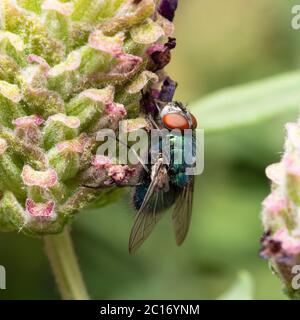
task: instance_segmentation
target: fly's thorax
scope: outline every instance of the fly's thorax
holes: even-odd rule
[[[190,165],[192,161],[191,161],[196,155],[196,140],[194,134],[190,134],[192,135],[170,135],[170,139],[171,161],[171,165],[179,165],[188,166]]]
[[[169,132],[160,139],[156,139],[151,142],[151,146],[149,154],[149,158],[153,161],[151,162],[154,166],[159,164],[159,161],[163,161],[163,163],[171,167],[175,172],[179,172],[184,171],[186,167],[193,167],[194,165],[193,160],[196,156],[196,140],[194,134],[185,135],[185,134]]]

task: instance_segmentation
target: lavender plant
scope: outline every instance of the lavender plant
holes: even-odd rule
[[[114,200],[120,191],[116,185],[127,185],[135,170],[124,165],[109,164],[103,165],[95,155],[99,143],[96,138],[96,132],[104,128],[117,130],[120,120],[133,119],[130,126],[141,125],[141,106],[150,107],[155,95],[159,95],[162,82],[166,91],[169,79],[163,69],[170,62],[170,52],[175,46],[173,19],[177,4],[175,0],[106,0],[102,1],[84,0],[63,1],[53,0],[2,0],[0,6],[0,151],[0,227],[2,231],[15,231],[32,236],[42,236],[45,240],[46,248],[64,298],[88,298],[72,248],[67,228],[79,210],[95,203],[102,206]],[[84,186],[103,183],[107,188],[93,189]],[[142,99],[141,90],[148,92],[147,99]]]
[[[266,170],[267,177],[272,181],[272,189],[270,195],[264,200],[263,205],[262,219],[265,231],[265,233],[262,238],[262,245],[261,256],[269,260],[270,264],[274,271],[283,281],[287,294],[293,298],[299,299],[299,290],[297,284],[295,285],[293,279],[298,271],[293,271],[293,267],[299,264],[300,245],[299,222],[299,174],[300,176],[299,165],[299,146],[300,128],[299,123],[288,123],[286,126],[287,135],[285,145],[285,151],[280,162],[269,166]]]

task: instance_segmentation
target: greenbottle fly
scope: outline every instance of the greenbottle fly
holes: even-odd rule
[[[148,170],[142,170],[139,178],[139,182],[135,188],[132,196],[133,204],[137,212],[134,224],[131,231],[129,242],[129,251],[132,255],[144,242],[153,230],[156,224],[163,215],[166,210],[174,206],[172,215],[172,219],[177,245],[181,245],[186,238],[191,220],[193,199],[194,179],[194,175],[188,175],[186,169],[193,166],[182,157],[184,148],[189,150],[190,156],[195,157],[196,153],[196,141],[194,130],[197,126],[197,122],[195,118],[186,108],[181,102],[170,102],[160,109],[157,105],[159,112],[155,118],[149,118],[153,128],[152,130],[167,130],[167,137],[169,140],[169,155],[164,154],[166,151],[160,140],[155,142],[157,145],[151,146],[150,150],[156,150],[155,161],[149,161]],[[186,129],[191,129],[192,133],[191,137],[192,141],[191,145],[187,145],[185,136],[181,133]],[[178,154],[182,161],[178,161]],[[149,154],[149,158],[154,156]]]

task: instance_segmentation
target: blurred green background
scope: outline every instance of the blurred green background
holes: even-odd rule
[[[82,269],[92,298],[103,299],[214,299],[220,296],[232,286],[240,270],[247,270],[254,280],[254,299],[284,299],[279,280],[271,274],[266,262],[258,258],[259,240],[262,230],[260,220],[260,203],[269,192],[269,184],[264,174],[264,167],[279,160],[284,138],[283,123],[296,119],[297,112],[285,114],[259,125],[205,137],[205,173],[196,181],[195,200],[191,230],[185,244],[180,248],[175,247],[169,215],[160,223],[151,237],[134,258],[127,254],[127,244],[133,216],[128,193],[118,203],[99,210],[87,211],[78,216],[73,228],[73,234]],[[230,0],[226,1],[208,0],[181,0],[176,20],[178,46],[169,69],[170,75],[179,82],[177,99],[191,103],[204,95],[224,87],[240,84],[298,68],[300,61],[300,33],[291,29],[291,7],[298,1],[276,0]],[[0,234],[0,264],[7,268],[7,290],[0,291],[0,299],[50,299],[59,298],[47,261],[43,253],[42,242],[15,234]]]

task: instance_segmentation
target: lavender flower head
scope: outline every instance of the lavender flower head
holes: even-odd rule
[[[163,69],[171,60],[171,51],[175,46],[173,18],[178,1],[134,0],[85,1],[78,0],[70,1],[48,0],[38,1],[0,0],[0,7],[0,162],[0,229],[4,231],[17,231],[34,236],[60,233],[81,209],[95,203],[108,203],[115,199],[115,190],[131,184],[132,180],[137,178],[137,169],[133,166],[119,164],[118,160],[95,154],[101,143],[96,139],[97,133],[103,129],[118,130],[120,122],[130,122],[130,129],[140,128],[145,113],[154,107],[154,99],[171,100],[177,86],[168,77]]]
[[[269,260],[271,265],[276,273],[282,280],[285,286],[286,292],[293,298],[298,298],[300,293],[298,288],[294,286],[293,279],[295,276],[294,267],[300,264],[300,122],[296,123],[288,123],[286,126],[287,135],[285,145],[285,151],[280,162],[269,166],[266,170],[266,174],[272,183],[271,193],[263,202],[262,220],[265,232],[261,240],[262,244],[262,248],[260,253],[262,257]]]

